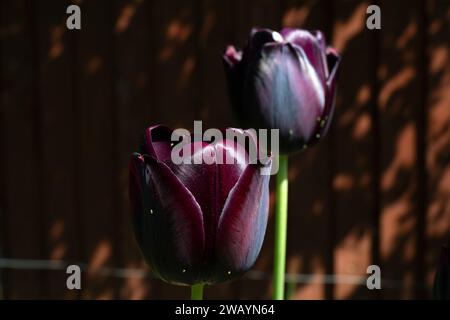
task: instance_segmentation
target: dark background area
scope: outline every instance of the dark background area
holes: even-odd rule
[[[139,253],[130,229],[127,188],[129,156],[137,147],[141,133],[149,125],[158,123],[191,129],[194,120],[203,120],[203,128],[237,126],[230,112],[220,54],[228,43],[244,46],[252,25],[278,29],[285,26],[324,30],[329,42],[343,55],[335,117],[329,134],[318,146],[291,157],[289,170],[290,188],[288,248],[289,296],[293,299],[350,299],[429,298],[440,245],[446,242],[450,228],[450,2],[446,0],[422,0],[376,1],[382,12],[382,30],[366,30],[366,9],[371,1],[333,0],[292,1],[246,0],[189,0],[171,1],[93,0],[73,1],[82,9],[82,30],[66,30],[66,8],[72,2],[60,0],[0,0],[1,101],[0,128],[0,295],[6,298],[84,298],[107,299],[188,298],[189,288],[169,286],[151,276]],[[270,298],[273,242],[273,191],[270,221],[263,249],[254,269],[242,279],[206,289],[205,298]],[[66,290],[66,264],[83,262],[82,291]],[[380,264],[382,275],[382,290],[369,291],[365,286],[366,269],[369,264]]]

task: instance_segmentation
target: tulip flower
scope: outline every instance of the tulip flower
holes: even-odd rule
[[[442,246],[440,256],[439,264],[436,273],[435,277],[433,290],[433,294],[436,299],[443,300],[450,300],[450,252],[447,246]],[[450,246],[450,240],[449,243]]]
[[[252,29],[247,47],[243,51],[239,51],[232,46],[228,47],[223,56],[224,63],[232,105],[239,120],[244,127],[272,129],[280,129],[280,150],[281,154],[287,154],[306,148],[321,139],[327,132],[333,114],[336,89],[336,77],[340,58],[334,49],[326,47],[324,36],[320,31],[310,32],[305,30],[285,28],[280,33],[267,29]]]
[[[326,46],[324,35],[320,31],[310,32],[305,30],[285,28],[280,33],[267,29],[252,29],[246,48],[242,51],[228,45],[223,57],[231,103],[238,118],[245,128],[278,129],[280,139],[279,144],[280,154],[276,188],[277,197],[275,218],[274,287],[274,299],[283,299],[284,295],[287,225],[288,190],[287,169],[288,171],[287,155],[309,147],[324,137],[330,125],[334,110],[337,74],[340,58],[335,50]]]
[[[230,156],[235,162],[218,161],[198,164],[194,161],[188,161],[176,165],[172,159],[174,144],[171,140],[173,131],[163,126],[155,126],[146,129],[140,153],[134,153],[130,162],[130,199],[136,240],[147,263],[157,277],[171,284],[196,286],[204,284],[212,284],[232,279],[242,274],[252,267],[260,251],[265,233],[268,215],[269,176],[260,174],[261,165],[249,163],[249,158],[246,149],[233,141],[226,140],[210,143],[191,140],[188,145],[189,150],[194,150],[192,155],[183,153],[181,157],[187,157],[191,160],[197,157],[213,157],[220,154]],[[239,134],[245,134],[244,130],[232,129]]]

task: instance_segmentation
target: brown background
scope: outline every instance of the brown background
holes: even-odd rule
[[[67,0],[0,0],[1,76],[0,150],[0,252],[2,258],[60,260],[86,263],[81,292],[67,291],[65,270],[1,268],[0,272],[4,298],[186,298],[189,294],[188,288],[169,286],[139,271],[146,270],[130,231],[127,192],[127,162],[143,131],[150,124],[163,123],[169,126],[191,128],[195,119],[204,120],[204,127],[237,126],[229,111],[220,54],[228,43],[244,45],[251,26],[271,27],[291,26],[323,30],[332,45],[343,54],[336,113],[330,133],[318,146],[292,157],[289,170],[290,188],[288,254],[288,273],[296,275],[289,287],[289,296],[296,299],[319,298],[429,298],[439,248],[450,234],[450,6],[447,0],[422,1],[418,0],[378,1],[382,11],[382,30],[373,32],[365,28],[367,1],[184,0],[176,1],[89,0],[77,1],[82,11],[82,31],[68,31],[65,26]],[[240,280],[206,289],[206,298],[270,298],[273,237],[273,209],[263,250],[252,273]],[[370,291],[362,284],[353,283],[348,275],[365,275],[367,266],[373,263],[380,264],[382,272],[382,291]],[[127,274],[108,273],[107,267],[132,269]],[[329,281],[332,273],[337,281]]]

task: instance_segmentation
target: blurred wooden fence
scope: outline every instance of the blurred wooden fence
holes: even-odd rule
[[[421,0],[377,1],[382,11],[382,30],[373,32],[365,28],[367,1],[339,0],[294,1],[244,0],[217,1],[211,0],[154,1],[130,0],[79,0],[82,12],[82,30],[69,32],[65,26],[67,0],[2,0],[0,13],[1,69],[0,158],[0,258],[59,260],[85,263],[89,271],[83,274],[83,289],[78,292],[67,291],[65,270],[1,268],[1,281],[5,298],[188,298],[187,288],[169,286],[153,278],[133,276],[117,277],[100,272],[106,267],[145,269],[128,225],[127,162],[145,127],[155,123],[191,128],[194,119],[204,120],[204,127],[236,126],[229,111],[220,54],[228,43],[243,45],[252,25],[278,29],[284,25],[323,30],[334,47],[343,54],[336,113],[331,131],[321,144],[291,159],[289,174],[291,182],[289,216],[288,273],[307,275],[304,282],[289,284],[291,298],[428,298],[439,248],[450,233],[450,3],[446,0],[425,1]],[[255,268],[260,276],[244,278],[206,291],[206,298],[270,298],[273,233],[271,217],[263,250]],[[344,280],[347,275],[365,276],[367,265],[380,264],[383,279],[381,291],[372,291],[351,281],[326,281],[332,273]]]

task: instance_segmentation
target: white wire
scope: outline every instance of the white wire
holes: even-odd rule
[[[65,270],[70,265],[76,264],[83,270],[87,272],[94,272],[86,263],[70,263],[66,261],[60,260],[18,259],[0,258],[0,269],[36,270]],[[367,276],[360,275],[324,274],[286,274],[286,282],[298,284],[344,284],[366,286]],[[148,271],[144,269],[132,268],[125,268],[103,267],[94,271],[103,276],[109,276],[119,278],[153,278],[152,274]],[[252,280],[266,280],[271,277],[266,272],[255,270],[249,270],[244,276],[245,279]],[[401,283],[394,281],[382,279],[383,287],[400,287]]]

